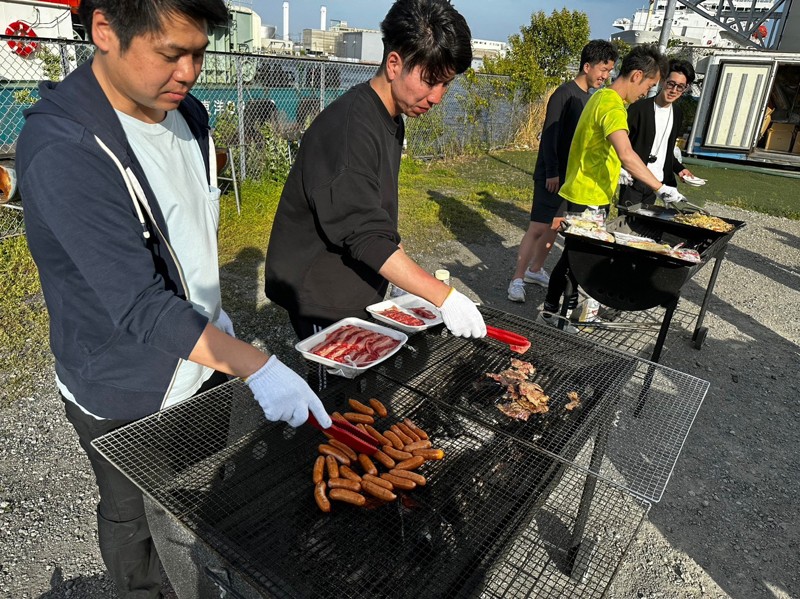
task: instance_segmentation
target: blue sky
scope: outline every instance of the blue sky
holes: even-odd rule
[[[607,38],[614,30],[611,26],[612,21],[620,17],[631,17],[636,9],[646,4],[648,0],[573,0],[561,5],[540,0],[453,0],[453,5],[466,17],[475,38],[506,41],[509,36],[519,31],[520,26],[530,23],[530,14],[540,10],[549,13],[564,6],[570,10],[584,11],[589,16],[592,38]],[[306,28],[320,28],[320,6],[326,6],[328,22],[332,19],[347,21],[349,26],[354,27],[378,29],[379,23],[392,4],[392,0],[290,0],[290,33],[294,39]],[[261,17],[263,23],[277,26],[277,36],[282,37],[283,11],[283,0],[252,0],[252,7]]]

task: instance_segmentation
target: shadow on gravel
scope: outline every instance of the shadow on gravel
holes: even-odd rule
[[[774,235],[785,244],[791,248],[800,249],[800,237],[798,237],[781,230],[769,227],[765,227],[765,230],[768,231]]]
[[[117,596],[115,584],[103,574],[97,574],[93,576],[79,576],[65,581],[61,567],[56,566],[50,580],[50,590],[38,596],[38,599],[62,599],[66,598],[85,599],[111,599]]]
[[[729,246],[725,259],[733,262],[752,271],[769,278],[782,285],[794,291],[800,291],[800,267],[793,265],[782,264],[767,256],[736,246]]]
[[[710,381],[711,387],[689,435],[664,499],[653,506],[649,518],[671,545],[696,561],[731,597],[751,599],[800,596],[800,553],[798,549],[800,511],[795,500],[800,477],[794,428],[786,423],[796,422],[797,373],[800,369],[800,348],[758,320],[758,314],[750,314],[716,296],[711,299],[710,314],[732,325],[739,334],[729,339],[709,339],[701,351],[690,349],[695,320],[682,328],[672,327],[667,341],[674,349],[663,357],[662,364]],[[733,246],[729,254],[737,264],[773,278],[784,272],[779,282],[786,283],[786,266]],[[691,280],[684,286],[682,296],[698,304],[702,301],[708,273],[700,280]],[[800,305],[785,305],[786,315],[796,314]],[[717,286],[725,276],[724,263]],[[773,270],[760,268],[765,261]],[[707,317],[706,326],[714,327]]]

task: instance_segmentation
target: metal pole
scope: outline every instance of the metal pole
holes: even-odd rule
[[[671,27],[673,20],[676,4],[676,0],[668,0],[661,28],[659,40],[659,51],[663,54],[665,54],[670,37]]]

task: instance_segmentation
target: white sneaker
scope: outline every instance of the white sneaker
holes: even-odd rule
[[[526,298],[525,295],[525,289],[523,279],[517,278],[513,279],[509,286],[508,291],[508,300],[515,302],[524,303]]]
[[[560,316],[547,312],[541,311],[537,318],[537,322],[550,326],[554,328],[559,328],[559,322]],[[569,334],[577,334],[579,330],[567,321],[566,321],[564,326],[561,330]]]
[[[544,269],[545,268],[540,268],[538,272],[533,272],[527,269],[524,274],[524,282],[537,284],[546,288],[549,284],[550,278],[548,274]]]

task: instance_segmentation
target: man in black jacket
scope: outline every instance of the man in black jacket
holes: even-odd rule
[[[397,0],[381,24],[384,46],[383,62],[372,80],[355,86],[325,109],[304,134],[300,150],[284,187],[274,221],[266,259],[265,295],[287,310],[296,334],[302,339],[346,316],[367,317],[367,305],[382,301],[389,282],[438,306],[447,329],[457,336],[482,337],[487,333],[481,314],[470,299],[427,273],[403,252],[398,231],[398,178],[404,135],[402,116],[417,118],[440,102],[450,82],[472,64],[471,35],[466,21],[447,0]]]
[[[668,77],[664,80],[660,93],[654,97],[641,100],[631,105],[628,110],[629,137],[632,147],[656,178],[668,186],[677,187],[676,175],[681,178],[693,176],[675,156],[674,151],[676,138],[681,133],[683,116],[681,110],[675,103],[691,86],[695,78],[695,73],[691,64],[687,61],[675,59],[670,61]],[[654,204],[656,197],[655,192],[648,186],[633,178],[623,169],[620,178],[619,205],[630,206],[641,203]]]

